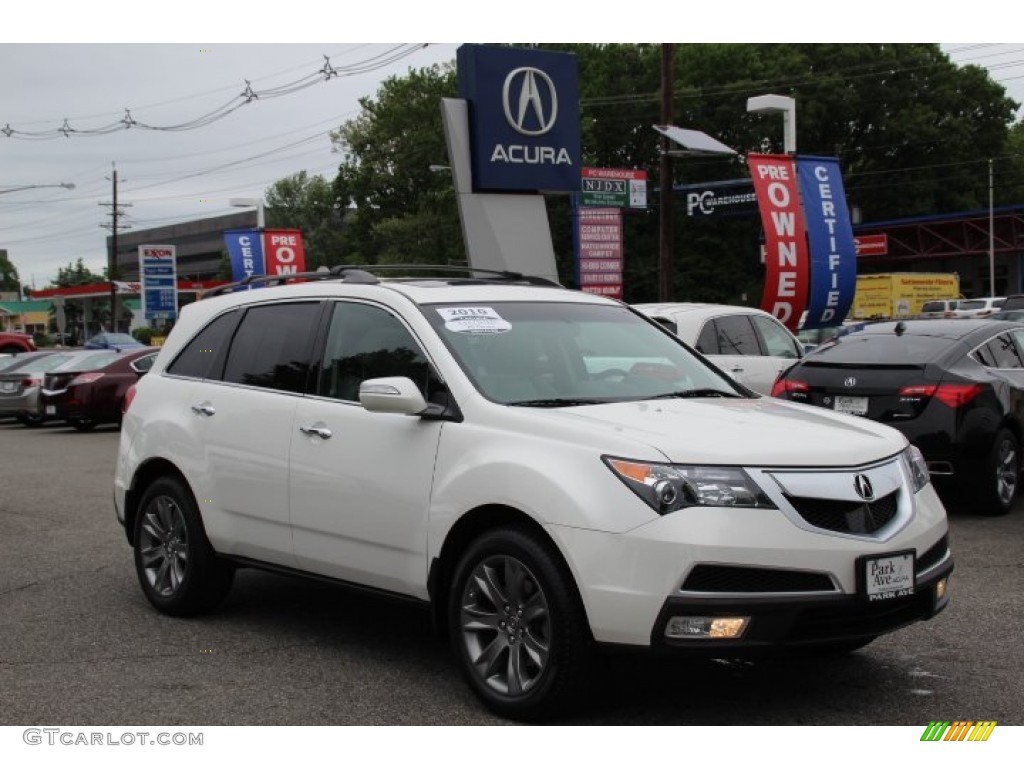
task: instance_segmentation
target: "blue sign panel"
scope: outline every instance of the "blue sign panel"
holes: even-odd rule
[[[177,316],[176,252],[173,245],[139,245],[141,289],[144,306],[144,313],[147,320],[159,319],[172,320]]]
[[[579,190],[581,175],[581,144],[577,60],[573,54],[527,49],[463,44],[456,52],[460,97],[467,100],[470,126],[473,185],[475,192],[518,191],[556,191],[573,192]]]
[[[254,275],[266,275],[261,233],[256,230],[231,230],[224,233],[224,238],[230,259],[232,271],[232,279],[237,282]]]
[[[846,316],[851,306],[856,288],[856,254],[851,222],[846,202],[842,178],[837,159],[820,157],[797,157],[797,166],[810,252],[810,281],[807,317],[802,327],[810,329],[838,325]]]

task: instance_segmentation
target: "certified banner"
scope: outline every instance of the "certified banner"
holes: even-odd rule
[[[856,247],[837,158],[819,157],[797,157],[797,163],[810,251],[810,285],[808,310],[804,328],[817,328],[837,325],[846,317],[852,303],[856,289]]]
[[[248,277],[266,275],[262,243],[259,230],[230,230],[223,233],[230,260],[233,280],[240,281]]]
[[[800,200],[794,159],[787,155],[750,154],[748,160],[765,234],[765,284],[761,308],[773,315],[794,332],[798,329],[802,313],[807,306],[808,280],[808,257],[805,225]]]
[[[306,271],[304,250],[301,230],[266,230],[264,234],[264,241],[266,245],[266,275],[282,275],[293,274]]]

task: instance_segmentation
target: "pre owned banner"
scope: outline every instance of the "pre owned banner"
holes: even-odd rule
[[[224,233],[224,237],[230,260],[233,280],[240,281],[248,277],[266,275],[262,243],[259,230],[231,230]]]
[[[265,230],[264,239],[266,246],[266,275],[282,275],[299,273],[306,270],[302,235],[300,230]]]
[[[765,261],[766,273],[761,308],[773,315],[794,332],[798,329],[802,313],[807,305],[808,283],[808,256],[805,223],[800,201],[795,163],[791,156],[752,154],[747,158],[756,193],[765,235],[766,256]]]
[[[810,252],[810,284],[807,316],[802,328],[813,328],[835,326],[847,316],[856,290],[856,249],[840,170],[836,158],[812,157],[797,157],[797,164]]]

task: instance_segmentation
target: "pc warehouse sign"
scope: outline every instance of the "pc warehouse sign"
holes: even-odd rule
[[[143,301],[144,315],[147,320],[174,320],[178,314],[177,295],[176,258],[175,245],[139,245],[139,251],[141,286],[141,293]]]
[[[474,192],[533,191],[574,192],[579,189],[581,174],[581,150],[577,61],[573,54],[527,49],[467,44],[457,50],[457,65],[460,96],[468,103],[471,143],[470,149]]]

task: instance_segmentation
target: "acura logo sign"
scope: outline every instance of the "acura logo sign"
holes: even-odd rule
[[[874,497],[874,493],[872,485],[869,478],[863,474],[857,474],[854,479],[854,486],[857,493],[860,497],[866,501],[871,501]]]
[[[542,70],[531,67],[518,67],[509,73],[504,82],[502,98],[505,116],[508,122],[518,133],[528,136],[538,136],[548,133],[556,123],[558,111],[557,93],[552,79]]]
[[[844,381],[844,387],[852,387],[856,386],[857,381],[855,377],[847,377]]]

